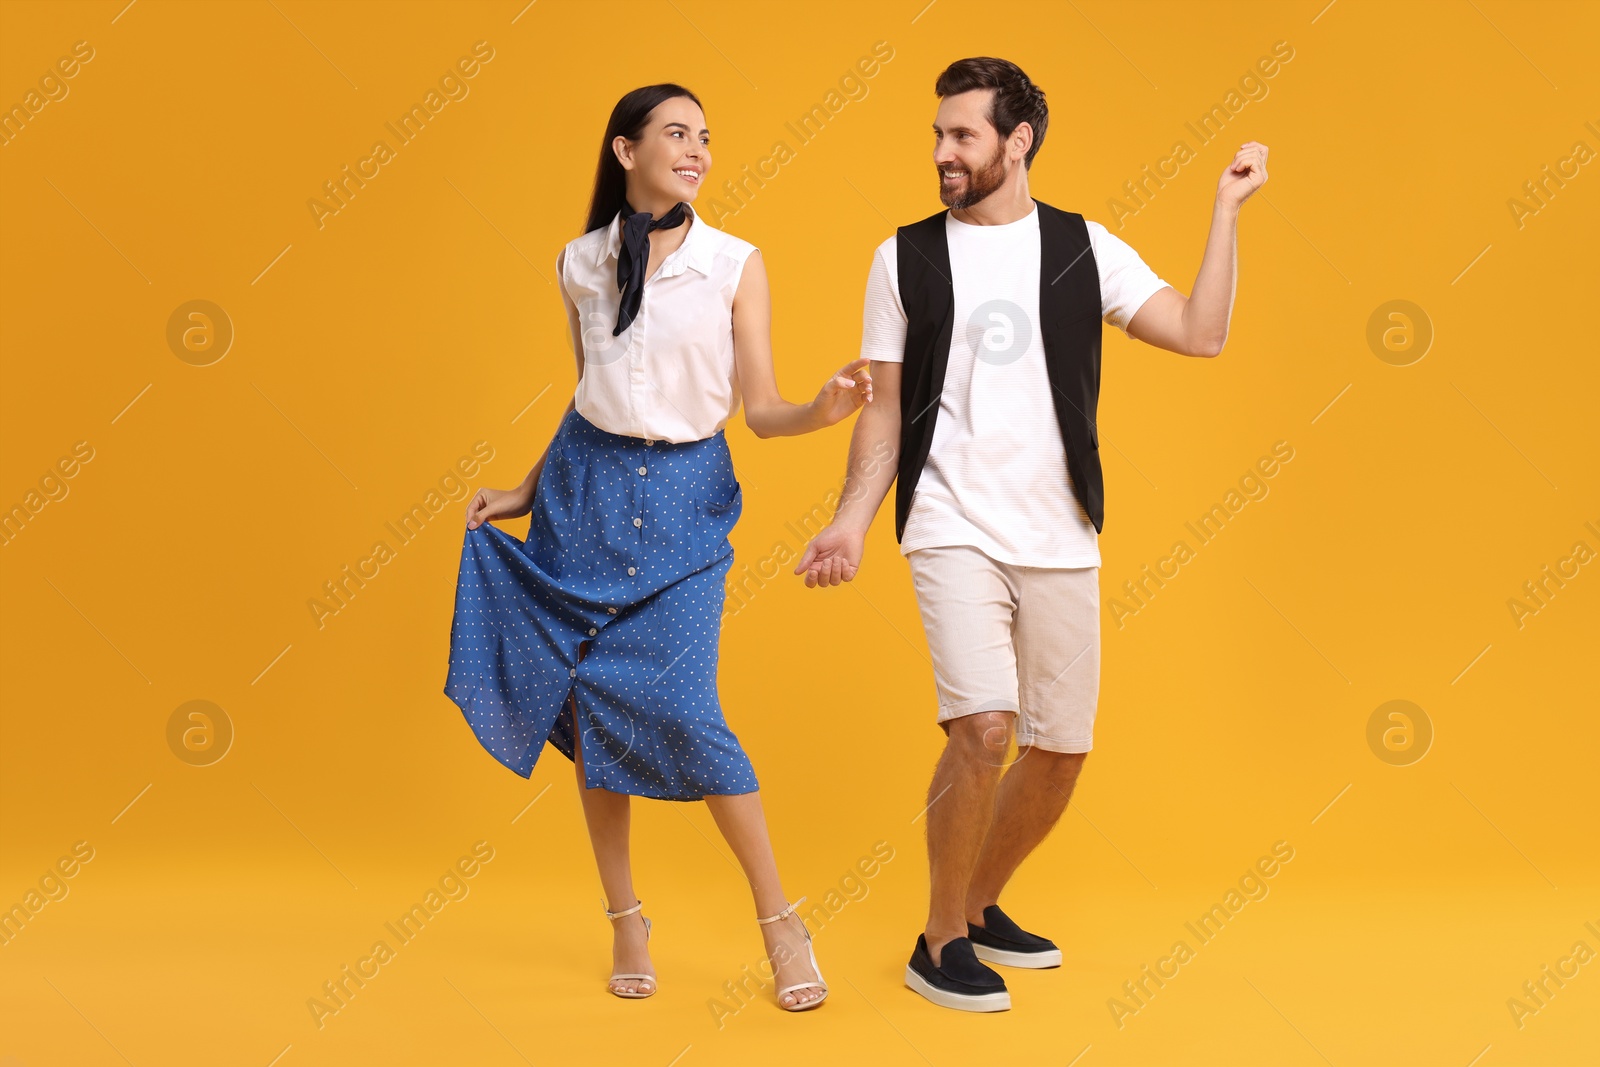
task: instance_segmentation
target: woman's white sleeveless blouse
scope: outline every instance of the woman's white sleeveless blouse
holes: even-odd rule
[[[578,311],[585,367],[575,393],[575,410],[595,425],[615,434],[672,442],[698,441],[719,432],[740,407],[741,395],[734,356],[732,317],[733,299],[745,262],[756,246],[711,227],[689,207],[686,238],[645,283],[639,314],[622,334],[612,336],[621,297],[616,282],[616,261],[621,242],[621,214],[606,228],[591,231],[566,245],[561,282]]]

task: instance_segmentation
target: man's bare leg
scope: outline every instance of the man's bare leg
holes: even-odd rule
[[[983,908],[998,902],[999,896],[1023,860],[1044,840],[1066,809],[1087,753],[1060,753],[1029,746],[1018,749],[1018,757],[997,786],[993,815],[974,865],[965,900],[965,921],[983,927]]]
[[[967,936],[966,911],[969,887],[988,827],[994,817],[996,792],[1016,713],[1009,711],[984,711],[950,720],[947,745],[936,767],[929,791],[926,818],[930,872],[930,908],[925,934],[928,951],[936,967],[940,963],[942,947],[952,939]]]

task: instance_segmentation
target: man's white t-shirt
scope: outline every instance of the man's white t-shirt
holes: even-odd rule
[[[1098,567],[1101,562],[1095,528],[1073,491],[1047,373],[1039,313],[1041,243],[1037,205],[1026,217],[1003,225],[972,225],[945,215],[955,307],[950,351],[930,453],[918,480],[900,548],[902,554],[937,545],[974,545],[998,560],[1014,565],[1063,568]],[[1099,277],[1103,320],[1123,330],[1150,295],[1167,286],[1130,246],[1093,221],[1085,220]],[[861,357],[902,363],[908,321],[898,293],[897,239],[892,236],[877,248],[867,284]]]

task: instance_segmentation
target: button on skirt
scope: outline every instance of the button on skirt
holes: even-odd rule
[[[523,542],[487,522],[465,533],[454,609],[445,695],[458,705],[481,745],[503,765],[528,778],[547,740],[573,760],[573,729],[579,730],[587,786],[672,801],[757,791],[758,784],[750,761],[723,717],[717,685],[721,617],[733,551],[728,537],[742,510],[742,495],[723,430],[700,441],[672,443],[609,433],[572,410],[564,418],[551,444],[535,490],[528,536]],[[576,724],[567,708],[569,695],[576,700]]]

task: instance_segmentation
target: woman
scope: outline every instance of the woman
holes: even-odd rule
[[[815,1009],[827,995],[803,919],[781,889],[753,767],[722,715],[716,681],[720,620],[733,550],[727,538],[743,507],[723,427],[743,403],[747,425],[761,438],[801,434],[835,424],[871,399],[868,360],[858,359],[835,372],[808,405],[792,404],[779,395],[771,362],[769,286],[755,247],[703,223],[690,206],[712,163],[700,101],[678,84],[661,84],[630,91],[614,108],[603,141],[586,230],[556,259],[580,378],[547,452],[515,490],[481,489],[469,503],[446,689],[484,746],[505,765],[527,778],[546,740],[572,760],[614,931],[612,994],[640,999],[657,989],[646,946],[650,928],[634,892],[628,845],[630,796],[705,801],[748,878],[782,1008]],[[533,513],[525,544],[487,522]]]

